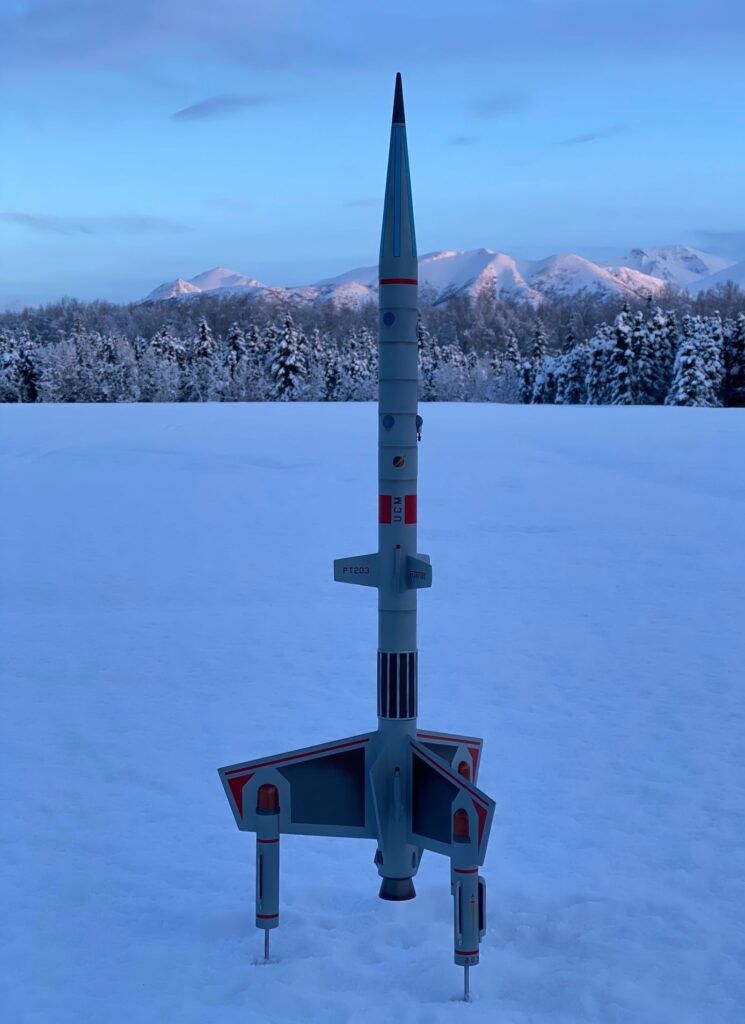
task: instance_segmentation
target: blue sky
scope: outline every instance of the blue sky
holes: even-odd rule
[[[461,4],[397,0],[210,0],[1,0],[0,37],[4,40],[0,116],[0,307],[67,296],[124,300],[140,297],[162,281],[223,265],[272,284],[303,284],[376,260],[394,75],[403,72],[419,251],[486,246],[531,258],[571,250],[595,259],[611,258],[636,245],[687,244],[745,259],[745,75],[743,68],[745,5],[738,0],[463,0]]]

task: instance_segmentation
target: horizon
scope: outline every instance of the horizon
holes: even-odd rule
[[[745,220],[740,196],[745,160],[732,117],[745,103],[738,28],[745,29],[745,11],[732,0],[629,2],[620,10],[600,10],[589,0],[532,0],[495,4],[477,0],[468,19],[455,17],[443,3],[412,4],[403,15],[391,0],[347,10],[328,0],[307,13],[296,0],[271,11],[248,11],[236,0],[215,0],[208,12],[192,0],[137,0],[100,7],[91,0],[60,0],[53,9],[28,0],[15,0],[0,18],[7,49],[1,126],[7,154],[0,200],[1,309],[44,304],[68,295],[80,300],[137,301],[163,282],[196,276],[209,267],[232,267],[267,284],[293,288],[374,264],[376,257],[395,70],[403,73],[416,212],[422,252],[435,251],[444,239],[458,252],[484,247],[532,260],[567,251],[602,264],[632,249],[683,245],[736,260],[745,259]]]

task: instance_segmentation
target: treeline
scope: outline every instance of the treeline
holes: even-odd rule
[[[271,401],[282,400],[361,401],[377,397],[376,310],[370,306],[354,309],[326,306],[279,311],[275,304],[226,298],[201,300],[210,318],[191,302],[138,307],[67,303],[0,317],[0,402]],[[485,296],[473,302],[457,299],[442,307],[424,307],[418,325],[421,400],[428,401],[487,401],[574,404],[610,404],[745,405],[745,295],[732,287],[696,301],[672,294],[665,308],[631,307],[587,297],[546,303],[538,309]],[[158,324],[151,335],[137,331],[147,323]],[[227,322],[226,309],[242,315]]]

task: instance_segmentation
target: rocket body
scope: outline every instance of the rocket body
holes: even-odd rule
[[[282,833],[374,839],[377,843],[374,861],[382,879],[379,896],[390,901],[414,898],[414,881],[424,849],[450,858],[454,903],[455,961],[467,970],[478,961],[478,945],[485,929],[485,886],[477,871],[485,858],[495,802],[476,785],[482,746],[480,738],[418,729],[417,590],[432,586],[430,558],[417,552],[417,511],[418,444],[422,419],[418,416],[417,257],[401,77],[397,74],[391,129],[379,263],[378,548],[376,552],[334,560],[334,579],[378,589],[377,722],[376,730],[220,768],[220,777],[238,828],[257,835],[256,925],[267,932],[279,922],[279,840]]]

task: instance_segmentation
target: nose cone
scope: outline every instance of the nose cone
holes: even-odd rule
[[[380,281],[393,280],[414,283],[417,277],[417,257],[407,143],[402,83],[400,72],[396,78],[384,207],[380,254]]]

